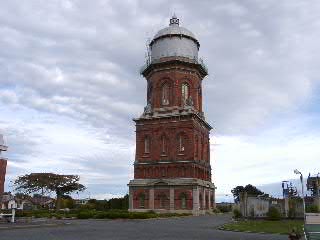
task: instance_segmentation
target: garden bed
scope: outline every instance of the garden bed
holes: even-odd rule
[[[281,220],[277,221],[263,220],[242,220],[226,224],[220,227],[221,230],[233,231],[248,232],[260,233],[283,234],[289,234],[294,228],[298,233],[303,233],[303,221],[301,220]]]
[[[59,212],[44,210],[35,210],[33,211],[17,211],[16,217],[21,217],[44,218],[66,219],[64,218],[85,219],[139,219],[158,218],[179,217],[188,216],[191,214],[164,213],[159,214],[152,211],[148,212],[131,212],[124,210],[109,210],[105,211],[87,210],[71,210],[68,212]]]

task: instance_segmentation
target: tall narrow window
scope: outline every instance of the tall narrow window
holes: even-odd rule
[[[183,83],[185,84],[182,84],[181,94],[182,100],[182,104],[185,105],[187,98],[188,100],[189,94],[189,85],[187,83]]]
[[[200,107],[201,103],[201,86],[199,86],[198,88],[197,99],[197,103],[198,109],[200,112],[201,108],[201,105]]]
[[[199,160],[204,160],[204,141],[202,137],[201,142],[201,159]]]
[[[181,207],[182,209],[186,209],[186,202],[187,198],[185,193],[182,193],[180,198],[181,200]]]
[[[144,140],[144,152],[146,153],[150,153],[150,139],[147,135]]]
[[[185,149],[183,136],[181,133],[179,136],[179,150],[180,152],[184,152]]]
[[[163,209],[166,208],[167,202],[167,195],[166,197],[165,193],[161,193],[159,196],[159,204],[160,206],[159,207]]]
[[[203,201],[202,194],[200,194],[199,197],[199,206],[201,210],[203,207]]]
[[[144,208],[145,206],[145,196],[142,192],[139,196],[139,206],[140,208]]]
[[[162,177],[165,177],[166,175],[166,169],[165,168],[161,168],[161,173]]]
[[[167,150],[166,151],[167,146],[166,137],[163,135],[161,138],[161,154],[164,154],[162,155],[166,154]]]
[[[195,139],[195,157],[198,158],[198,136],[196,136]]]
[[[162,105],[169,105],[169,86],[167,83],[163,85],[162,88]]]

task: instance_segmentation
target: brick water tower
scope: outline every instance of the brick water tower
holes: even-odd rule
[[[4,190],[4,185],[6,172],[7,160],[1,156],[1,152],[7,150],[7,147],[4,142],[3,136],[4,135],[0,134],[0,197],[3,194]]]
[[[215,186],[212,182],[211,177],[209,132],[213,128],[205,121],[202,105],[202,81],[208,72],[202,60],[198,58],[199,42],[193,33],[185,28],[179,26],[179,19],[174,15],[170,20],[169,26],[159,31],[149,44],[147,61],[145,66],[141,69],[141,73],[147,81],[147,104],[142,115],[134,120],[136,124],[136,155],[134,165],[134,179],[129,182],[129,211],[145,211],[191,213],[195,215],[204,214],[215,208]]]

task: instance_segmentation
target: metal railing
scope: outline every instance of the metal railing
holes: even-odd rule
[[[175,60],[181,60],[181,58],[186,59],[187,62],[193,63],[200,64],[207,74],[208,72],[208,68],[201,57],[197,59],[191,56],[181,56],[175,55],[173,56],[168,56],[168,58],[175,58]],[[152,61],[150,60],[146,61],[146,63],[141,67],[140,68],[140,74],[142,74],[150,65],[154,63],[158,63],[162,61],[158,59],[157,59]]]

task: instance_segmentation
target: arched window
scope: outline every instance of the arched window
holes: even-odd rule
[[[187,98],[188,100],[189,94],[189,85],[187,83],[183,83],[182,86],[181,92],[182,104],[185,105]]]
[[[181,177],[186,177],[186,169],[187,168],[183,167],[181,169]]]
[[[159,207],[161,208],[165,208],[167,207],[167,203],[168,199],[165,193],[160,193],[159,196]]]
[[[166,176],[166,170],[163,166],[161,169],[161,176],[164,177]]]
[[[164,134],[161,138],[161,154],[164,155],[167,153],[167,140],[165,135]]]
[[[180,197],[181,203],[181,209],[186,209],[187,205],[186,202],[187,204],[187,197],[186,193],[181,193]]]
[[[170,90],[169,86],[166,82],[162,87],[162,101],[161,99],[162,105],[169,105],[169,100],[170,94],[169,90]]]
[[[178,142],[179,146],[178,144],[179,150],[179,152],[184,152],[185,150],[185,142],[184,138],[182,134],[180,134],[178,138]]]
[[[145,194],[143,193],[142,192],[139,196],[139,206],[140,208],[144,208],[145,206]]]
[[[144,152],[146,153],[150,153],[150,137],[149,136],[145,136],[144,141]]]

